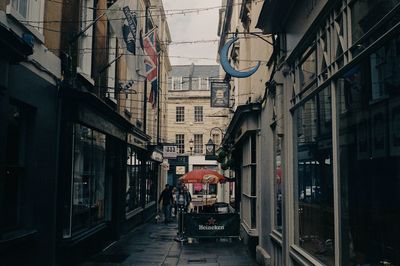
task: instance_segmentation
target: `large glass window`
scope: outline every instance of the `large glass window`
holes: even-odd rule
[[[275,182],[274,186],[275,202],[275,229],[279,231],[280,232],[282,232],[282,188],[283,190],[282,181],[283,178],[282,173],[282,167],[281,163],[282,153],[282,138],[276,135],[276,132],[275,135]]]
[[[339,137],[340,183],[342,238],[342,265],[400,265],[400,231],[399,227],[400,221],[400,92],[400,38],[398,37],[385,45],[339,78],[336,84],[338,93],[340,113],[339,120]]]
[[[79,124],[74,124],[74,141],[73,164],[72,204],[72,233],[76,232],[80,230],[89,228],[103,221],[105,216],[105,167],[106,135]]]
[[[177,106],[176,109],[176,122],[184,122],[185,120],[185,110],[184,106]]]
[[[28,113],[22,105],[16,104],[9,104],[7,119],[5,124],[6,136],[6,143],[4,151],[0,151],[5,153],[5,166],[0,175],[0,211],[1,215],[0,224],[0,233],[17,228],[20,224],[22,197],[20,196],[23,188],[24,180],[25,165],[27,145],[28,127]]]
[[[306,102],[296,111],[297,117],[297,174],[295,202],[296,230],[296,243],[319,260],[326,265],[334,265],[334,219],[333,196],[332,148],[332,130],[330,118],[331,103],[330,88],[325,88],[316,95]]]
[[[184,134],[176,134],[175,137],[176,140],[175,141],[177,148],[177,150],[179,154],[183,154],[185,151],[184,140],[185,142]]]
[[[256,141],[256,137],[254,134],[245,140],[245,142],[243,145],[243,155],[242,159],[243,163],[242,174],[242,192],[243,196],[242,200],[243,208],[243,220],[246,225],[250,228],[256,228],[257,224],[257,178],[256,171],[257,167],[256,162],[257,161],[256,154],[257,146]]]
[[[305,53],[304,57],[300,63],[299,67],[299,71],[300,85],[302,89],[315,82],[316,80],[317,69],[316,54],[316,49],[315,45],[312,45],[309,50]]]
[[[142,161],[138,158],[137,154],[133,148],[128,147],[127,152],[127,168],[126,191],[126,213],[128,213],[140,207],[141,207],[141,191],[142,170],[141,172],[142,166]]]
[[[156,201],[157,185],[157,178],[158,174],[157,172],[158,168],[156,163],[151,161],[148,161],[146,165],[147,169],[146,170],[146,183],[145,185],[146,187],[145,204],[148,204],[152,202]]]
[[[356,42],[378,22],[394,7],[400,3],[400,0],[356,0],[351,6],[351,11],[352,41],[353,45]]]
[[[197,122],[203,122],[203,106],[195,106],[194,109],[194,121]]]
[[[194,153],[199,154],[203,153],[203,134],[194,134]]]

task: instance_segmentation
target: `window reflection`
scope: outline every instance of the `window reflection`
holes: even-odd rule
[[[275,220],[275,228],[280,232],[282,232],[282,198],[282,178],[283,180],[282,171],[281,159],[282,153],[282,148],[281,144],[282,142],[282,138],[277,136],[275,136],[275,189],[274,187],[275,195],[275,213],[276,211]]]
[[[306,102],[297,112],[297,134],[297,198],[296,206],[297,212],[297,235],[296,240],[297,244],[322,262],[327,265],[334,265],[334,231],[333,196],[332,151],[332,131],[330,117],[331,101],[329,88],[325,88],[314,97]]]
[[[127,167],[126,190],[126,206],[125,210],[127,214],[132,211],[141,206],[141,165],[142,161],[138,159],[137,154],[130,146],[127,150],[128,151],[127,160]]]
[[[339,133],[340,186],[341,205],[342,243],[343,265],[400,265],[400,230],[398,225],[400,221],[400,170],[398,166],[400,162],[400,89],[399,69],[400,61],[400,37],[389,42],[339,78],[337,84],[340,102]]]
[[[72,212],[72,233],[83,229],[91,227],[103,221],[105,212],[104,204],[105,194],[105,154],[106,136],[103,134],[81,125],[76,124],[74,127],[75,133],[74,139],[73,170],[73,190],[72,201],[73,205]]]

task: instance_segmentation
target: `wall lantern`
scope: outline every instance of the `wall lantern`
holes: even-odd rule
[[[205,160],[216,160],[217,158],[215,154],[215,144],[212,140],[211,137],[206,145],[205,143],[206,149]]]

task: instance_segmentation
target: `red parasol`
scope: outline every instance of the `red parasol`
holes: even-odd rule
[[[205,183],[211,184],[215,184],[219,182],[222,183],[226,181],[224,176],[218,173],[217,171],[209,169],[198,169],[190,171],[178,179],[183,183],[200,183],[207,184]]]

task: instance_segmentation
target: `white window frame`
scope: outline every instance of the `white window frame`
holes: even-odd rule
[[[203,106],[194,106],[194,122],[196,123],[200,123],[204,122],[204,110]]]
[[[176,112],[175,121],[177,123],[181,123],[185,122],[185,107],[183,106],[176,106],[176,110],[175,108]],[[181,111],[183,112],[178,114],[178,109],[183,110]],[[178,120],[178,115],[181,117],[181,120]]]
[[[203,134],[194,134],[193,138],[194,142],[194,153],[197,154],[202,154],[204,149],[203,150],[204,142]]]
[[[10,1],[7,7],[7,14],[11,14],[13,16],[18,20],[22,21],[25,25],[33,27],[28,29],[30,30],[35,29],[38,33],[43,34],[44,6],[45,8],[44,0],[10,0]],[[21,14],[16,5],[19,6],[23,1],[26,6],[26,14]],[[41,36],[37,36],[36,32],[31,32],[40,39],[44,38]]]
[[[84,32],[78,40],[78,63],[77,72],[84,75],[90,81],[92,66],[92,56],[93,34],[93,26],[92,26]],[[84,30],[94,19],[94,9],[91,7],[94,7],[94,0],[83,0],[80,4],[80,30]],[[94,84],[94,81],[91,82]]]

